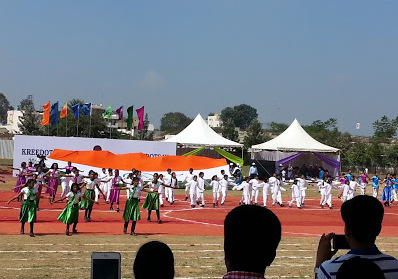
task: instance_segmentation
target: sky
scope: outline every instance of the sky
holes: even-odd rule
[[[107,0],[34,1],[0,0],[0,92],[4,93],[12,105],[17,106],[22,99],[32,94],[37,109],[48,101],[64,103],[74,98],[107,106],[112,102],[114,110],[122,105],[139,107],[144,106],[151,122],[159,127],[161,117],[168,112],[182,112],[193,119],[199,112],[205,117],[209,112],[220,113],[223,108],[244,103],[257,108],[260,122],[267,123],[272,121],[290,123],[296,118],[305,126],[316,120],[337,118],[339,129],[355,135],[373,135],[372,123],[384,115],[395,118],[398,114],[398,55],[398,1],[338,0],[330,1],[308,0],[252,0],[248,1],[224,0],[113,1]],[[361,123],[360,131],[354,128],[357,122]]]

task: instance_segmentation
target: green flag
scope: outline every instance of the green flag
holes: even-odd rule
[[[133,106],[130,106],[127,110],[128,115],[127,120],[127,129],[132,129],[133,123],[133,115],[134,109],[133,111]]]
[[[103,115],[103,118],[108,119],[110,119],[112,115],[112,105],[111,103],[105,111]]]

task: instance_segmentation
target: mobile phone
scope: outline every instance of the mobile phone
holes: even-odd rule
[[[121,279],[121,257],[120,253],[116,252],[93,252],[91,256],[91,279]]]
[[[351,249],[349,245],[346,240],[345,235],[339,235],[335,234],[333,240],[333,248],[334,250],[339,249]]]

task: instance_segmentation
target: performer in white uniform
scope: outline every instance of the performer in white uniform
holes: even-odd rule
[[[297,185],[300,191],[301,201],[301,206],[303,206],[305,205],[306,189],[307,189],[306,184],[308,182],[312,182],[306,180],[304,175],[301,175],[301,178],[297,178]]]
[[[65,173],[67,174],[60,177],[61,184],[61,188],[62,190],[60,198],[62,198],[67,195],[70,191],[70,186],[72,183],[72,175],[70,175],[71,171],[67,169]]]
[[[228,191],[228,187],[229,185],[234,186],[236,186],[236,184],[232,182],[228,181],[228,175],[224,175],[224,177],[223,179],[219,181],[221,188],[222,199],[221,200],[221,205],[224,205]]]
[[[100,181],[101,181],[99,185],[100,190],[107,196],[108,192],[107,182],[102,182],[108,180],[108,175],[105,168],[102,168],[102,172],[98,177]],[[100,191],[96,188],[95,189],[95,193],[96,195],[95,200],[97,203],[99,196]]]
[[[213,208],[218,207],[218,203],[220,196],[221,189],[220,184],[219,184],[217,175],[215,175],[212,177],[212,181],[210,183],[211,188],[212,186],[213,198]]]
[[[266,180],[261,183],[260,183],[263,189],[263,203],[264,207],[267,207],[267,203],[270,187],[270,185],[267,178]]]
[[[107,191],[106,198],[106,202],[108,205],[110,196],[112,186],[112,182],[114,177],[113,171],[110,167],[108,170],[108,174],[107,178],[102,182],[105,182],[106,184],[106,193]]]
[[[208,186],[209,188],[210,184],[207,181],[203,179],[204,175],[203,171],[202,173],[201,171],[197,180],[198,184],[197,189],[197,204],[199,205],[200,201],[201,203],[201,207],[205,207],[205,201],[204,196],[205,186]]]
[[[190,190],[190,198],[191,208],[193,208],[197,205],[195,205],[196,200],[197,188],[198,186],[197,175],[194,175],[191,181],[186,183],[186,186],[188,186]]]
[[[163,180],[165,184],[170,185],[171,185],[171,179],[172,177],[171,172],[171,168],[167,169],[167,173],[163,176]],[[171,188],[166,187],[163,191],[164,191],[166,201],[170,201],[169,200],[171,193]],[[159,198],[163,200],[163,197],[164,196],[160,195]],[[161,202],[161,206],[163,206],[163,201]]]
[[[185,185],[185,201],[187,201],[189,197],[190,193],[190,187],[188,183],[192,180],[194,175],[193,173],[193,169],[191,167],[189,170],[189,174],[187,174],[187,175],[183,181],[184,182],[182,183],[187,182]]]
[[[282,181],[281,180],[279,175],[277,175],[276,178],[276,182],[272,183],[274,184],[273,187],[272,204],[274,207],[275,203],[277,203],[282,207],[284,207],[284,205],[282,201],[281,192],[281,190],[286,191],[282,186],[286,184]]]
[[[360,188],[361,186],[357,183],[359,182],[355,181],[355,177],[356,176],[352,175],[350,176],[351,180],[349,184],[349,190],[347,200],[349,200],[356,196],[355,195],[356,187]]]
[[[293,203],[296,202],[297,207],[300,209],[301,209],[301,202],[302,198],[301,195],[301,191],[298,185],[297,185],[298,183],[297,178],[292,185],[291,187],[292,193],[292,199],[289,203],[289,207],[291,208]]]
[[[175,189],[178,188],[179,188],[177,177],[175,172],[174,171],[171,175],[170,185],[169,183],[169,185],[173,188],[166,187],[166,192],[168,189],[169,193],[168,202],[171,204],[169,205],[173,205],[175,201]]]
[[[259,182],[257,174],[254,178],[249,181],[250,186],[251,184],[252,192],[252,203],[253,201],[256,205],[258,204],[258,200],[259,188],[258,186],[260,182]]]

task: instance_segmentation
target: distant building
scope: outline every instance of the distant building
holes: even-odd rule
[[[215,114],[211,116],[209,116],[207,117],[207,121],[206,121],[209,126],[209,127],[214,128],[220,127],[222,126],[222,122],[220,118],[220,115],[219,114]]]
[[[23,115],[22,111],[16,110],[11,110],[7,111],[7,120],[6,125],[2,126],[5,127],[7,129],[8,133],[15,134],[21,133],[20,132],[19,126],[20,122],[19,117],[22,117]]]

